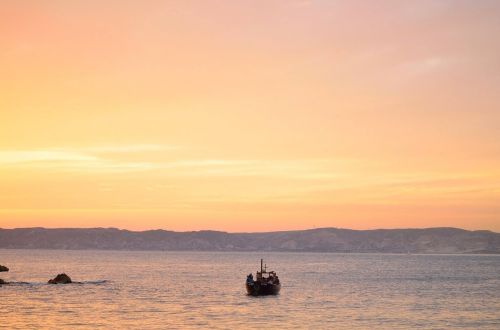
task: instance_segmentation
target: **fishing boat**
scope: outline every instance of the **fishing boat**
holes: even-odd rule
[[[261,266],[260,271],[256,271],[256,276],[255,280],[252,274],[248,274],[245,286],[248,294],[253,296],[266,295],[274,295],[278,294],[281,288],[281,284],[278,277],[274,271],[267,271],[267,266],[263,264],[263,259],[261,259]]]

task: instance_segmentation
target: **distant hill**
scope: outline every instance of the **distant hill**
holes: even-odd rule
[[[73,249],[77,250],[88,249],[111,250],[216,251],[279,251],[381,253],[479,253],[500,254],[500,233],[488,231],[470,231],[454,228],[400,229],[356,230],[329,228],[259,233],[231,233],[214,231],[177,232],[161,230],[155,230],[138,232],[112,228],[68,229],[20,228],[18,229],[0,229],[0,248],[17,249]]]

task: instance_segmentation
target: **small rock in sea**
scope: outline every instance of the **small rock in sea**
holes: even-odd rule
[[[0,272],[5,272],[9,271],[9,268],[5,266],[1,265],[0,266]]]
[[[48,281],[49,284],[65,284],[72,283],[72,282],[71,278],[67,275],[63,273],[64,274],[58,274],[55,278]]]

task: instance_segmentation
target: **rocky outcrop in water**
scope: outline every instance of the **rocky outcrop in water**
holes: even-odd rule
[[[0,266],[0,272],[5,272],[9,271],[9,268],[5,266],[1,265]],[[4,284],[8,284],[8,282],[7,282],[2,279],[0,279],[0,286]]]
[[[58,274],[55,278],[48,281],[49,284],[65,284],[72,283],[72,281],[70,277],[64,273],[60,274]]]

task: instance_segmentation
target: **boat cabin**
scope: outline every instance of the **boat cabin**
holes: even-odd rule
[[[278,277],[274,271],[267,272],[267,265],[263,265],[263,261],[261,258],[261,270],[256,272],[256,281],[267,283],[265,282],[272,283],[279,283],[279,281]]]

